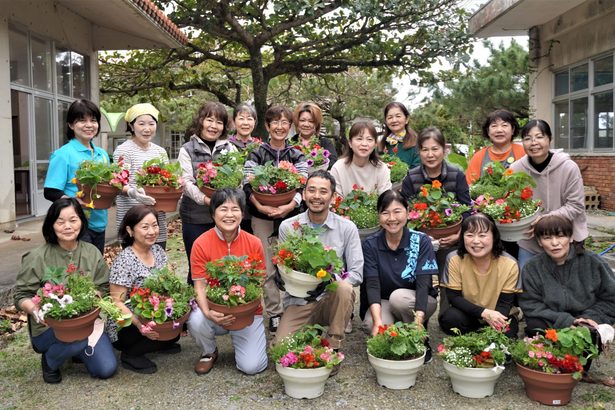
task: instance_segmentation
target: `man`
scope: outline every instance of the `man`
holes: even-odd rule
[[[279,229],[279,240],[283,242],[294,229],[292,224],[308,225],[324,229],[319,236],[324,246],[330,246],[344,262],[348,275],[346,279],[337,278],[338,284],[336,292],[325,292],[324,286],[319,286],[310,297],[304,299],[285,294],[284,301],[285,310],[273,342],[274,344],[306,324],[319,324],[328,326],[327,337],[332,348],[339,349],[344,338],[344,330],[351,317],[355,299],[353,286],[359,286],[363,279],[363,256],[358,231],[354,223],[329,211],[330,206],[335,192],[336,184],[334,177],[327,171],[319,170],[309,176],[302,196],[308,210],[296,216],[283,221]],[[278,273],[278,283],[281,289],[284,285]]]

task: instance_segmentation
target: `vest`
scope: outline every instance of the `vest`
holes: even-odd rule
[[[442,187],[445,192],[456,192],[456,183],[459,171],[461,172],[458,168],[443,161],[442,173],[439,179],[443,186]],[[413,192],[418,193],[422,185],[423,185],[432,181],[424,174],[422,165],[410,170],[407,177],[409,177],[413,187]]]

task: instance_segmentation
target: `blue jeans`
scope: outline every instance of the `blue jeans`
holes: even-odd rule
[[[537,253],[534,253],[526,249],[520,247],[519,249],[518,258],[518,263],[520,272],[521,272],[523,267],[533,256],[537,255]]]
[[[46,360],[48,365],[51,369],[57,369],[67,360],[73,357],[77,357],[82,360],[91,376],[102,379],[110,378],[116,372],[117,366],[117,360],[110,341],[106,333],[103,333],[93,349],[87,346],[87,339],[80,341],[69,343],[62,342],[56,339],[52,329],[48,329],[43,333],[30,339],[35,350],[44,354]]]

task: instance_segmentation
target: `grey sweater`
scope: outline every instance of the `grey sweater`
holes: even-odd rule
[[[589,251],[582,255],[577,255],[572,247],[564,264],[559,266],[545,253],[535,256],[524,266],[522,271],[523,293],[519,295],[519,303],[521,308],[526,316],[540,318],[551,324],[555,328],[561,328],[570,326],[576,318],[588,318],[600,323],[615,324],[615,276],[608,264],[597,255]]]

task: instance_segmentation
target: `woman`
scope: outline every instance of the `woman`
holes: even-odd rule
[[[406,229],[408,202],[398,191],[388,190],[379,196],[377,204],[380,225],[382,230],[366,239],[363,244],[364,266],[363,274],[364,284],[361,289],[361,315],[365,329],[376,335],[380,326],[398,321],[409,322],[414,321],[423,327],[436,310],[437,291],[432,287],[432,274],[438,274],[434,251],[429,237],[421,232],[411,231]],[[431,352],[429,348],[425,361],[431,360]]]
[[[214,192],[210,202],[210,210],[216,226],[199,237],[194,243],[191,263],[198,309],[193,310],[188,321],[188,329],[203,353],[195,365],[195,372],[199,375],[208,373],[213,367],[218,357],[218,351],[216,343],[216,336],[230,334],[235,353],[236,367],[245,374],[254,375],[267,369],[266,338],[263,323],[262,308],[259,308],[252,324],[240,330],[231,331],[225,330],[223,326],[231,324],[236,318],[210,309],[206,296],[206,284],[207,272],[205,267],[207,262],[217,260],[228,255],[240,256],[249,255],[256,255],[261,262],[259,268],[265,270],[263,247],[260,240],[254,236],[239,229],[246,203],[244,194],[239,190],[225,188]]]
[[[110,286],[110,293],[116,305],[124,312],[132,315],[132,322],[131,326],[119,330],[112,324],[108,330],[109,336],[115,348],[121,351],[120,360],[123,367],[138,373],[149,374],[157,372],[157,365],[144,355],[153,352],[176,353],[180,351],[180,346],[176,343],[179,337],[168,341],[158,341],[158,334],[143,327],[137,315],[132,314],[129,297],[130,291],[135,287],[142,287],[144,281],[156,269],[163,268],[167,263],[167,257],[163,248],[156,244],[159,233],[158,217],[156,211],[145,205],[136,205],[127,212],[119,230],[119,237],[124,248],[114,261],[111,267],[109,282]]]
[[[380,160],[376,151],[377,132],[373,124],[367,121],[359,121],[354,123],[349,132],[348,148],[345,155],[334,164],[330,171],[337,183],[336,187],[336,191],[340,196],[344,197],[350,193],[355,185],[362,187],[367,193],[377,192],[379,195],[392,187],[389,168]]]
[[[385,107],[384,112],[385,127],[383,137],[379,143],[379,152],[396,155],[412,169],[420,164],[420,159],[416,145],[417,143],[417,133],[409,126],[409,113],[406,107],[402,103],[396,102],[391,102]]]
[[[113,153],[114,162],[123,163],[123,167],[129,171],[129,184],[123,188],[123,194],[118,196],[116,200],[117,209],[116,214],[116,225],[119,230],[125,215],[132,207],[139,204],[154,205],[155,199],[145,194],[143,188],[136,188],[136,173],[141,169],[144,162],[156,158],[162,158],[166,162],[170,161],[164,148],[152,142],[156,135],[159,112],[152,104],[146,103],[132,105],[127,111],[124,118],[127,125],[127,129],[131,134],[131,138],[118,146]],[[157,242],[164,250],[166,248],[167,230],[166,213],[158,212],[158,225],[160,231]]]
[[[511,169],[515,171],[523,171],[530,175],[536,183],[534,190],[534,198],[542,201],[542,210],[539,217],[549,215],[559,215],[571,221],[573,226],[573,239],[576,246],[581,246],[588,234],[585,210],[585,197],[583,181],[578,165],[565,153],[561,150],[549,150],[552,137],[551,130],[547,122],[539,119],[529,121],[521,131],[523,146],[527,156],[512,164]],[[542,250],[535,238],[519,240],[519,255],[518,259],[521,270],[530,258]]]
[[[189,264],[188,283],[193,285],[190,263],[193,242],[202,234],[215,226],[208,210],[210,198],[202,192],[196,184],[196,178],[199,164],[214,160],[224,152],[229,151],[236,151],[235,147],[227,138],[228,113],[224,105],[218,102],[207,102],[200,109],[192,124],[191,129],[194,133],[190,136],[190,140],[180,148],[178,159],[182,169],[182,175],[184,182],[184,193],[180,202],[179,212],[182,222],[182,235]]]
[[[301,102],[295,109],[293,113],[293,121],[295,129],[299,132],[289,139],[292,145],[307,147],[317,144],[321,147],[329,152],[329,161],[327,169],[330,169],[337,160],[337,153],[333,142],[329,139],[323,136],[319,136],[322,123],[322,112],[319,106],[311,102]]]
[[[445,288],[446,297],[450,306],[440,313],[439,320],[440,326],[445,333],[452,334],[455,327],[465,334],[487,325],[499,330],[509,328],[505,333],[510,337],[516,337],[518,330],[517,318],[509,314],[516,294],[521,292],[521,284],[518,266],[514,258],[504,252],[499,233],[492,218],[484,214],[478,213],[467,218],[462,222],[461,233],[462,240],[457,252],[449,254],[440,285]]]
[[[513,114],[506,110],[497,110],[489,114],[482,127],[482,131],[483,137],[490,140],[492,145],[481,149],[473,155],[469,162],[466,172],[466,177],[468,184],[472,184],[483,175],[485,166],[492,162],[498,161],[507,169],[513,162],[523,157],[525,153],[522,146],[513,142],[519,131],[519,125]]]
[[[252,227],[254,234],[260,239],[265,250],[265,257],[267,269],[266,278],[264,284],[264,293],[265,309],[269,317],[269,332],[275,332],[279,324],[283,309],[279,290],[274,280],[274,267],[272,261],[272,247],[277,237],[278,228],[282,220],[298,210],[301,203],[301,193],[297,192],[294,197],[286,204],[276,207],[262,204],[252,195],[252,188],[247,182],[255,166],[271,162],[276,165],[281,161],[287,161],[293,164],[301,175],[307,176],[307,162],[302,152],[287,142],[286,138],[290,129],[292,114],[288,108],[280,106],[274,106],[267,110],[265,117],[265,125],[270,137],[269,141],[250,153],[244,167],[245,178],[244,191],[250,207],[250,212],[253,216],[252,221]]]
[[[67,132],[68,142],[51,155],[44,186],[44,197],[52,202],[62,198],[73,197],[77,195],[78,189],[74,181],[76,171],[83,160],[93,160],[99,162],[109,163],[109,157],[106,151],[94,145],[93,140],[98,134],[101,117],[100,111],[94,103],[88,100],[81,99],[73,102],[68,109],[66,121],[68,126]],[[91,209],[89,213],[89,222],[81,240],[95,245],[103,255],[105,243],[105,231],[107,224],[107,217],[108,213],[106,209]]]
[[[471,205],[469,190],[464,173],[456,167],[447,163],[444,159],[446,141],[440,130],[434,127],[423,129],[418,138],[417,144],[421,161],[421,165],[410,170],[408,175],[404,178],[401,193],[411,200],[419,194],[421,186],[425,184],[430,184],[435,180],[441,181],[444,192],[454,192],[456,201],[462,204]],[[459,232],[440,239],[437,245],[440,249],[436,252],[440,273],[442,271],[446,254],[458,243],[460,236]]]
[[[43,378],[46,383],[59,383],[62,379],[60,368],[65,361],[72,358],[83,361],[89,374],[93,377],[104,379],[111,377],[117,369],[117,362],[109,339],[100,326],[100,331],[95,330],[89,339],[68,343],[57,340],[52,329],[48,328],[40,316],[39,307],[32,300],[38,290],[44,283],[43,277],[49,268],[66,267],[70,264],[74,264],[78,270],[91,277],[100,294],[106,294],[108,289],[109,270],[101,254],[96,247],[81,240],[88,228],[88,223],[80,204],[75,198],[59,198],[51,205],[43,222],[42,233],[47,243],[23,255],[21,268],[17,276],[14,297],[14,305],[28,314],[28,327],[33,350],[42,354],[41,359]]]

